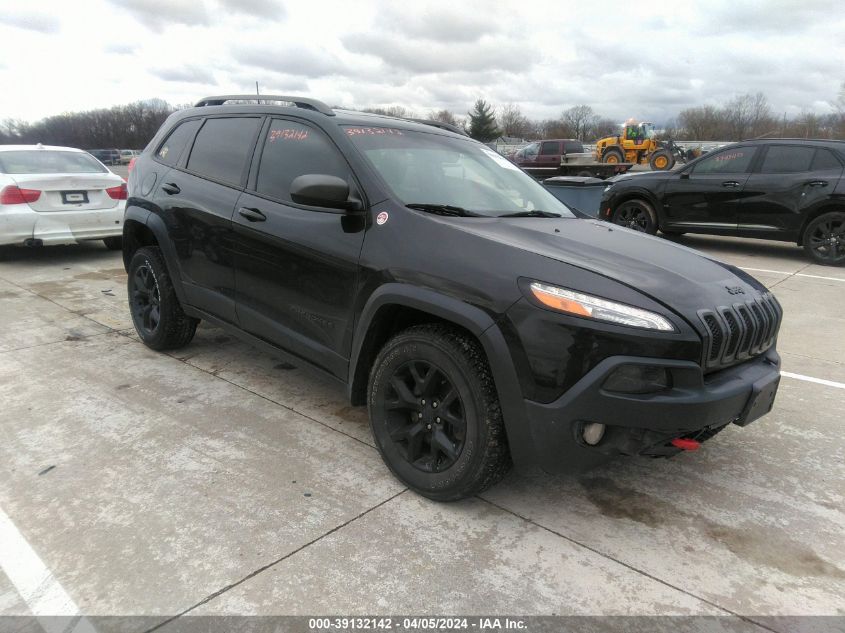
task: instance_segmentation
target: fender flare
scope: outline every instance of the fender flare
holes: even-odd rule
[[[464,328],[476,337],[482,345],[492,372],[502,411],[512,458],[517,466],[533,463],[535,453],[529,425],[525,417],[525,405],[519,381],[507,342],[493,317],[482,309],[455,298],[427,289],[400,283],[388,283],[381,286],[370,296],[362,310],[356,324],[351,351],[347,387],[350,396],[365,340],[375,316],[382,307],[389,305],[403,306],[425,312]]]
[[[163,255],[169,272],[171,281],[180,302],[183,306],[187,306],[182,280],[178,257],[172,242],[168,237],[169,233],[165,224],[161,217],[147,209],[133,205],[127,207],[124,214],[124,233],[129,220],[143,225],[152,232]]]

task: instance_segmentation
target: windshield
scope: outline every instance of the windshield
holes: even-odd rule
[[[62,173],[104,173],[108,171],[89,154],[80,152],[41,150],[14,150],[0,152],[0,172],[8,174],[39,174]]]
[[[346,126],[346,133],[363,153],[396,196],[406,205],[440,205],[472,211],[474,215],[499,216],[540,211],[565,217],[575,217],[568,208],[538,183],[498,153],[476,142],[429,133],[392,128]]]

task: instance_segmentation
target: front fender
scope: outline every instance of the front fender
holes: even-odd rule
[[[486,354],[493,376],[503,415],[512,458],[518,466],[533,462],[534,450],[529,427],[525,418],[525,406],[513,360],[506,341],[493,316],[477,307],[455,298],[426,289],[399,283],[389,283],[381,286],[371,295],[361,312],[353,338],[349,370],[348,386],[350,399],[358,381],[369,373],[369,368],[358,367],[370,327],[381,308],[388,306],[402,306],[422,311],[466,329],[478,339]]]

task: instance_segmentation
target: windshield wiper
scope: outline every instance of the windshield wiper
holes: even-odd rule
[[[486,217],[481,214],[456,206],[441,204],[419,203],[412,203],[404,205],[412,209],[424,211],[440,215],[466,217]]]
[[[509,217],[531,217],[554,218],[564,217],[562,215],[557,213],[539,210],[530,210],[504,214],[496,216],[504,218]]]

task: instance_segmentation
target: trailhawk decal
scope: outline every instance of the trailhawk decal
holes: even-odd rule
[[[388,221],[388,217],[389,217],[387,212],[384,211],[379,213],[376,219],[376,221],[378,225],[382,225],[386,223]]]

